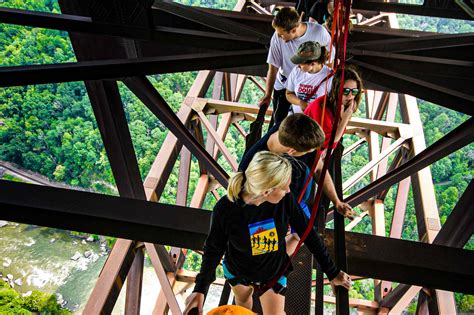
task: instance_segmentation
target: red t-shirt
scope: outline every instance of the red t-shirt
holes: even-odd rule
[[[325,135],[325,140],[322,149],[326,149],[328,146],[333,126],[334,121],[334,117],[331,111],[327,105],[324,112],[323,123],[322,123],[321,119],[325,96],[324,95],[312,101],[304,110],[304,114],[310,117],[318,123],[322,128]],[[337,147],[338,142],[334,142],[333,149]]]

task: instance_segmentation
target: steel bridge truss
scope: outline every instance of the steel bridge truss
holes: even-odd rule
[[[233,12],[191,7],[159,1],[117,1],[113,3],[78,1],[59,1],[63,15],[0,8],[0,22],[68,31],[78,61],[74,63],[6,67],[0,68],[0,87],[84,80],[120,196],[115,197],[55,188],[0,181],[1,218],[12,221],[119,237],[111,251],[84,310],[84,314],[111,313],[126,280],[126,314],[139,314],[145,250],[148,255],[159,279],[160,292],[152,314],[181,314],[179,303],[186,289],[192,285],[196,273],[182,269],[187,251],[201,249],[209,227],[209,212],[201,209],[207,194],[220,198],[217,188],[227,185],[228,173],[215,161],[222,155],[231,171],[237,169],[237,158],[224,143],[230,128],[235,128],[245,138],[249,132],[241,123],[255,121],[260,108],[239,102],[243,89],[251,83],[264,92],[267,46],[272,33],[270,10],[282,2],[238,0]],[[360,138],[341,154],[349,155],[362,146],[367,146],[369,162],[340,185],[346,194],[369,175],[371,183],[346,197],[345,201],[361,209],[361,215],[352,222],[325,233],[325,243],[336,251],[344,248],[342,256],[353,279],[374,278],[374,301],[316,295],[316,313],[321,315],[323,302],[336,303],[340,314],[346,313],[349,306],[356,307],[361,314],[389,313],[398,314],[418,295],[418,313],[445,314],[456,312],[453,291],[474,294],[474,253],[463,249],[474,231],[474,185],[472,181],[445,223],[441,226],[429,165],[474,141],[474,119],[470,119],[427,148],[415,96],[472,116],[474,112],[472,87],[474,83],[473,34],[446,35],[400,30],[394,14],[379,13],[385,11],[457,18],[469,18],[463,10],[452,2],[425,1],[421,6],[358,0],[353,4],[358,21],[348,47],[348,62],[357,65],[362,72],[367,90],[365,96],[366,118],[352,118],[346,132]],[[145,180],[141,179],[118,88],[119,80],[170,130]],[[174,112],[145,75],[200,70],[178,112]],[[419,242],[401,240],[410,186],[415,202]],[[179,159],[176,206],[159,202],[172,171]],[[390,227],[390,235],[386,235],[384,200],[389,189],[396,184],[396,199]],[[189,203],[191,162],[192,155],[198,159],[200,175]],[[350,232],[355,226],[370,217],[373,235],[367,235]],[[320,288],[327,283],[320,277],[313,284]],[[402,122],[395,122],[397,110],[401,114]],[[272,113],[270,108],[265,114],[267,123]],[[329,212],[328,221],[335,216]]]

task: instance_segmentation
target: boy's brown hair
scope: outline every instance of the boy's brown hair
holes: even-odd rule
[[[276,16],[274,18],[272,22],[273,29],[274,28],[278,27],[288,32],[299,25],[300,21],[300,17],[297,11],[293,8],[286,7],[281,9],[280,9]]]
[[[318,123],[308,116],[299,113],[288,116],[284,119],[280,125],[278,131],[279,131],[278,138],[280,144],[293,149],[299,152],[306,152],[315,149],[320,148],[323,144],[325,138],[324,133]]]

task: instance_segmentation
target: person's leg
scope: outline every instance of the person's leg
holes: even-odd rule
[[[291,256],[295,250],[300,239],[300,238],[296,232],[291,227],[291,234],[287,235],[285,239],[286,241],[286,250],[288,255]],[[306,203],[307,202],[301,201],[300,206],[302,210],[305,214],[306,218],[309,220],[311,215],[311,211]],[[308,188],[308,192],[312,191]],[[315,185],[311,185],[309,187],[313,186]]]
[[[260,298],[263,314],[279,315],[283,315],[286,314],[284,310],[285,302],[285,298],[283,295],[275,293],[272,289],[270,289],[261,296]]]
[[[253,287],[241,285],[242,284],[237,284],[239,285],[232,286],[232,290],[235,297],[235,299],[236,305],[244,307],[248,309],[252,310],[253,302],[252,296],[253,292]]]
[[[288,255],[291,256],[296,248],[297,245],[300,239],[296,233],[294,233],[286,236],[286,250]]]
[[[273,116],[274,124],[280,124],[283,119],[287,117],[289,109],[291,105],[286,98],[286,89],[281,89],[283,90],[274,90],[273,99]]]

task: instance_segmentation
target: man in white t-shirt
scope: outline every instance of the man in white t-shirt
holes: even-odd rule
[[[286,99],[286,93],[285,86],[287,78],[294,66],[290,59],[295,53],[301,44],[308,41],[316,41],[329,50],[331,40],[330,35],[324,27],[315,23],[301,23],[299,15],[294,8],[282,8],[274,18],[272,24],[275,32],[271,39],[269,52],[267,60],[269,67],[266,80],[266,89],[265,96],[260,100],[259,105],[265,104],[269,104],[273,94],[273,119],[276,124],[280,122],[287,116],[290,104]]]
[[[288,77],[286,87],[286,98],[292,105],[292,113],[302,113],[308,104],[317,98],[324,95],[330,91],[331,87],[333,73],[332,69],[325,65],[327,57],[325,47],[322,47],[318,42],[308,41],[300,45],[295,55],[291,57],[292,63],[296,64]]]

